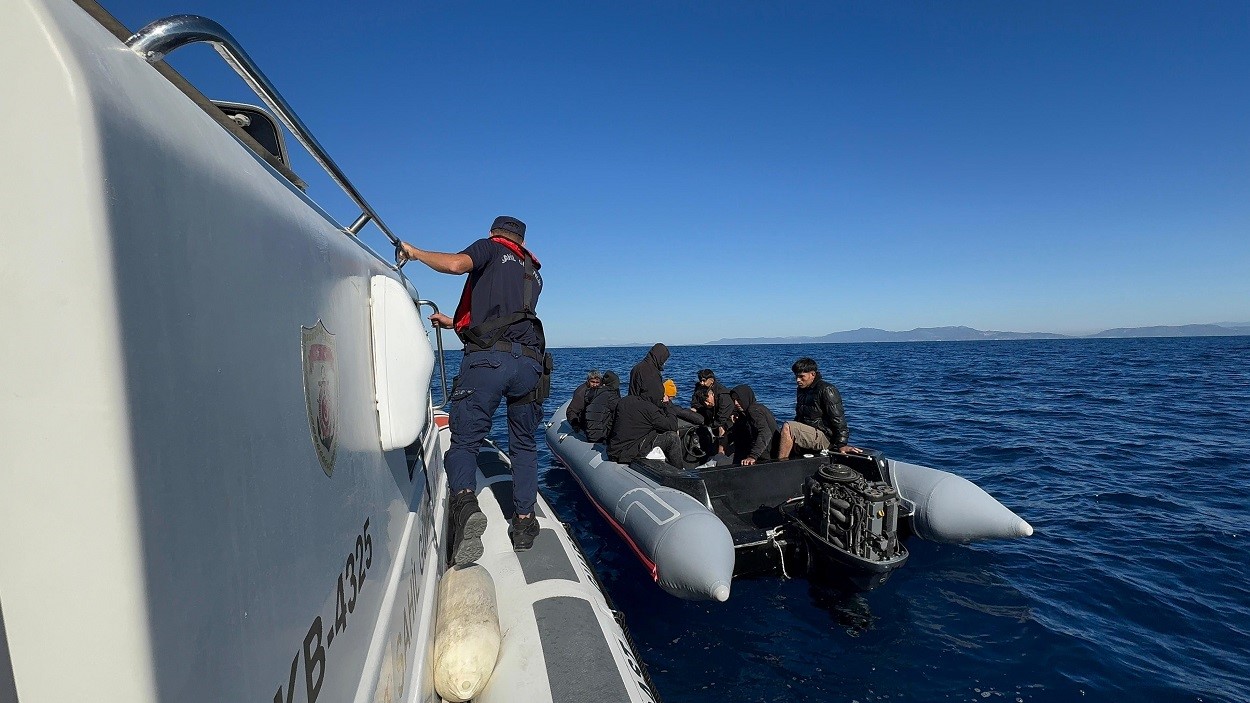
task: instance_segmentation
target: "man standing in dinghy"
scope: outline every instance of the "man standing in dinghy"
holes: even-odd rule
[[[469,274],[454,319],[440,313],[429,318],[436,326],[454,329],[464,344],[464,355],[451,397],[450,426],[452,437],[445,461],[452,496],[449,509],[454,564],[472,563],[482,555],[481,537],[488,523],[478,504],[475,493],[478,450],[491,428],[493,415],[500,402],[506,398],[509,436],[508,452],[513,472],[514,515],[509,532],[516,551],[530,549],[540,528],[533,514],[537,491],[537,453],[535,431],[540,421],[551,364],[546,350],[542,324],[534,312],[542,287],[539,261],[523,246],[526,224],[510,216],[496,217],[488,237],[475,241],[460,253],[443,253],[423,250],[403,242],[400,252],[401,260],[417,260],[438,272],[456,275]]]
[[[794,449],[816,453],[827,449],[843,453],[861,453],[860,449],[847,444],[849,437],[849,429],[846,422],[841,397],[836,387],[823,379],[814,360],[805,357],[797,360],[792,367],[797,387],[795,420],[784,423],[780,432],[778,455],[779,460],[787,459]]]

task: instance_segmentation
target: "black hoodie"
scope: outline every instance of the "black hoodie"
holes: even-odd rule
[[[587,439],[592,443],[604,442],[609,435],[615,415],[615,411],[620,399],[620,385],[619,376],[610,370],[603,374],[601,386],[588,392],[585,409],[583,413],[583,422]]]
[[[767,460],[772,455],[772,445],[777,432],[777,423],[774,415],[768,408],[757,402],[751,388],[746,384],[737,386],[731,391],[731,395],[743,408],[730,432],[735,449],[735,464],[748,457],[758,460]]]
[[[566,412],[566,416],[571,426],[575,429],[580,430],[584,429],[584,424],[583,415],[587,405],[588,399],[588,395],[592,390],[588,382],[584,382],[575,389]]]
[[[678,427],[676,415],[666,411],[661,375],[662,367],[670,355],[664,344],[656,344],[648,353],[644,359],[631,370],[629,394],[620,400],[607,445],[609,458],[618,463],[626,464],[646,454],[654,445],[656,436],[661,432],[676,431]]]
[[[671,355],[665,344],[657,343],[649,351],[642,361],[635,365],[630,372],[629,383],[629,395],[637,395],[649,400],[658,407],[662,407],[664,395],[662,376],[663,367]]]

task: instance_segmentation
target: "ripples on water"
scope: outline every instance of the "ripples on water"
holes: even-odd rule
[[[571,524],[632,631],[662,695],[669,701],[811,701],[962,700],[1063,701],[1117,697],[1151,701],[1250,701],[1250,570],[1245,563],[1250,511],[1245,499],[1250,460],[1250,337],[1221,338],[755,346],[674,347],[666,371],[687,399],[697,369],[711,366],[728,386],[747,382],[782,421],[793,416],[794,389],[788,366],[799,356],[811,356],[842,392],[854,444],[880,449],[889,456],[958,473],[984,488],[1035,526],[1033,538],[960,547],[910,541],[911,559],[887,584],[867,595],[844,596],[808,582],[775,578],[737,581],[725,604],[681,602],[661,592],[539,441],[543,490],[564,520]],[[564,401],[591,367],[627,374],[646,348],[556,349],[557,369],[549,411]]]

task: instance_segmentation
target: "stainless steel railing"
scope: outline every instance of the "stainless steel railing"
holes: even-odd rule
[[[437,407],[444,408],[448,405],[449,397],[446,375],[443,339],[443,328],[433,324],[436,333],[437,347],[442,388],[442,403]],[[423,305],[432,308],[435,314],[440,314],[439,308],[434,302],[427,300],[416,300],[415,302],[419,307]]]
[[[151,63],[163,60],[165,56],[182,47],[198,43],[209,43],[240,77],[265,103],[293,135],[362,211],[361,215],[343,231],[355,236],[372,220],[398,250],[400,242],[336,164],[291,107],[232,35],[216,21],[197,15],[177,15],[153,21],[141,29],[126,41],[127,46]]]
[[[234,37],[216,21],[197,15],[176,15],[151,22],[130,37],[125,44],[151,64],[163,60],[165,56],[182,47],[198,43],[209,43],[226,62],[269,108],[339,186],[362,211],[352,224],[341,229],[355,238],[370,221],[374,222],[396,248],[396,270],[402,278],[406,278],[401,270],[403,264],[398,257],[401,240],[390,230],[316,139],[308,128]],[[449,402],[442,328],[435,326],[443,401],[438,407],[445,408]],[[429,300],[413,300],[417,306],[427,306],[439,313],[437,305]]]

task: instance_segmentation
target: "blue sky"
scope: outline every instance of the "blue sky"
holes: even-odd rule
[[[133,29],[159,16],[188,12],[214,17],[238,37],[394,231],[420,247],[456,252],[484,233],[495,214],[512,214],[529,223],[528,243],[543,262],[546,287],[539,309],[553,346],[700,342],[730,336],[816,335],[864,326],[892,329],[961,324],[983,329],[1083,333],[1111,327],[1250,320],[1250,2],[559,2],[235,2],[231,0],[105,0],[106,7]],[[249,94],[209,49],[196,46],[170,59],[211,97],[242,99]],[[462,280],[408,265],[422,295],[454,308]],[[296,168],[314,184],[309,192],[344,222],[356,215],[306,161]],[[389,254],[375,229],[365,239]]]

